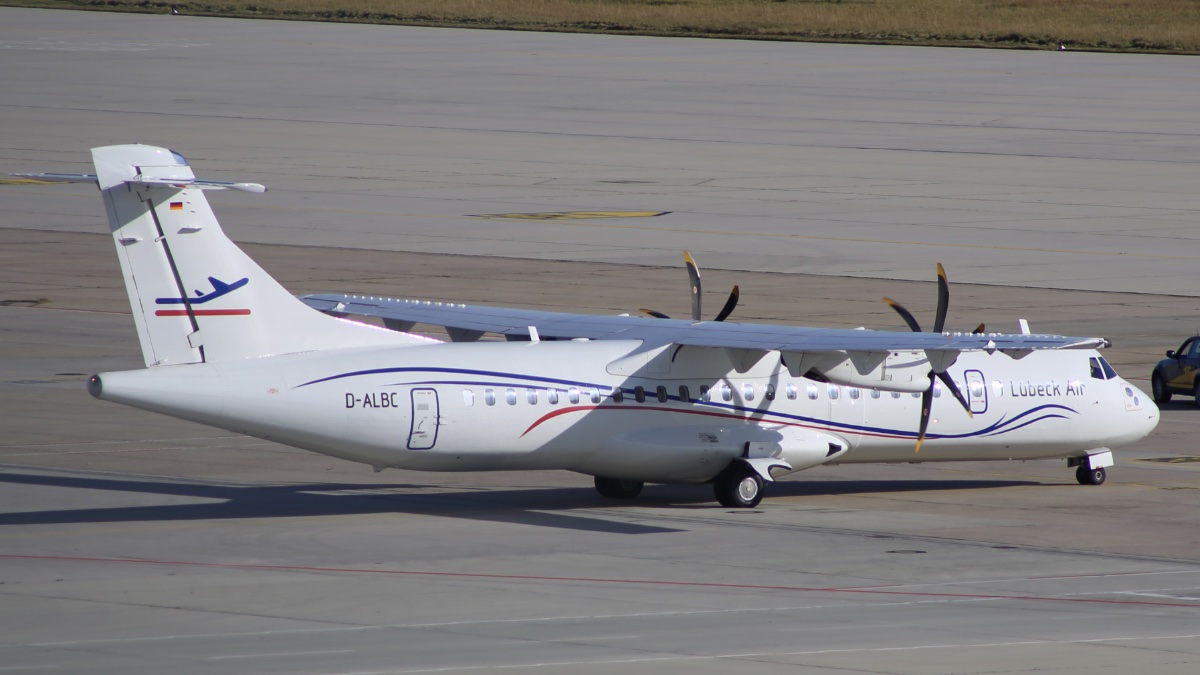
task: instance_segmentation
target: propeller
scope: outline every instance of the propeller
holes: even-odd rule
[[[690,281],[691,301],[691,313],[693,322],[702,322],[702,288],[698,266],[688,252],[684,250],[683,255]],[[713,320],[720,322],[725,321],[731,314],[738,304],[740,293],[739,287],[735,285],[721,310]],[[652,317],[665,319],[670,317],[664,313],[649,309],[643,308],[639,310]]]
[[[922,394],[921,414],[915,451],[918,453],[925,437],[930,417],[933,394],[936,381],[940,380],[962,406],[969,417],[973,417],[970,405],[951,377],[945,371],[930,370],[929,377],[930,385]],[[949,283],[943,267],[939,262],[937,266],[938,286],[938,302],[935,317],[933,332],[938,333],[943,332],[949,301]],[[920,325],[912,314],[905,307],[885,296],[882,300],[898,313],[912,331],[922,332]],[[984,332],[985,324],[980,324],[973,332],[977,334]]]

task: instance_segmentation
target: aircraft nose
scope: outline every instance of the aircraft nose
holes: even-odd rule
[[[1137,439],[1143,438],[1155,429],[1160,419],[1160,410],[1150,397],[1132,384],[1124,382],[1124,390],[1126,411],[1138,421],[1137,428],[1138,434]]]
[[[1147,435],[1155,429],[1160,420],[1160,410],[1155,403],[1149,400],[1147,404],[1146,431]]]

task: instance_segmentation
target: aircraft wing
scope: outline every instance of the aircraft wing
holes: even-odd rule
[[[409,330],[417,323],[445,327],[453,340],[475,340],[485,333],[500,334],[511,340],[530,340],[532,326],[541,339],[641,340],[647,347],[675,344],[683,346],[789,352],[876,352],[912,350],[957,352],[971,350],[1001,351],[1012,354],[1045,349],[1092,349],[1110,346],[1104,338],[1027,334],[975,333],[936,333],[825,328],[709,321],[694,323],[688,320],[660,319],[626,315],[591,315],[337,294],[313,294],[299,298],[312,308],[340,316],[380,317],[390,329]]]

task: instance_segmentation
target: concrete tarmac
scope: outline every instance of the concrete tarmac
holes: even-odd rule
[[[256,260],[294,292],[337,291],[583,311],[688,310],[687,286],[677,250],[687,245],[700,261],[713,310],[733,282],[743,289],[739,320],[900,328],[879,296],[896,297],[922,318],[933,314],[932,260],[951,251],[952,327],[1012,330],[1020,317],[1047,332],[1109,336],[1117,370],[1143,385],[1153,362],[1198,328],[1187,241],[1197,198],[1185,171],[1194,160],[1195,59],[746,43],[379,28],[0,9],[0,154],[12,171],[85,171],[88,146],[138,139],[177,147],[207,176],[268,182],[265,196],[214,194],[219,217]],[[1062,461],[815,468],[776,484],[757,510],[722,510],[704,487],[649,486],[636,503],[602,501],[585,477],[567,473],[431,474],[384,472],[93,400],[82,387],[88,373],[142,366],[99,196],[87,186],[0,185],[0,672],[194,673],[631,672],[847,673],[1194,672],[1200,660],[1200,459],[1194,440],[1200,413],[1188,398],[1167,405],[1155,434],[1118,455],[1105,486],[1080,487]],[[554,221],[472,218],[479,213],[669,209],[667,216]],[[1048,122],[1056,95],[1075,108]]]
[[[660,265],[686,247],[713,268],[924,280],[939,260],[967,281],[1005,285],[1197,295],[1197,253],[1200,69],[1197,57],[887,47],[479,31],[0,9],[0,164],[9,171],[89,171],[88,147],[142,141],[178,149],[205,175],[266,183],[271,194],[220,196],[242,241]],[[4,226],[95,231],[96,210],[70,193],[17,186],[4,189],[0,213]],[[563,213],[665,213],[658,217],[553,218]],[[513,214],[544,214],[527,220],[494,217]]]

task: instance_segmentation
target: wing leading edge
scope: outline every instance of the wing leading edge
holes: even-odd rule
[[[299,298],[309,306],[332,315],[377,317],[394,329],[409,330],[417,323],[445,327],[453,338],[477,339],[484,333],[495,333],[512,340],[530,340],[532,327],[541,339],[641,340],[649,348],[672,344],[697,347],[789,352],[880,352],[913,350],[958,352],[972,350],[1001,351],[1017,357],[1032,350],[1059,349],[1095,349],[1110,346],[1104,338],[1027,334],[981,333],[939,333],[826,328],[725,322],[693,322],[685,320],[653,319],[627,315],[591,315],[337,294],[314,294]]]

